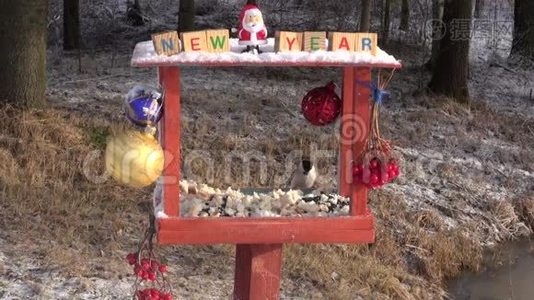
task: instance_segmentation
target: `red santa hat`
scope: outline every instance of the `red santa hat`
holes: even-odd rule
[[[239,19],[239,28],[242,28],[243,24],[243,20],[244,20],[247,13],[252,12],[257,12],[261,14],[261,12],[257,6],[258,5],[252,4],[246,4],[243,8],[240,14]]]

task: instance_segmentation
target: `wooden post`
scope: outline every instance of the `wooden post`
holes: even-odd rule
[[[338,166],[339,170],[338,171],[339,176],[338,181],[338,193],[342,196],[347,197],[351,195],[352,173],[351,169],[352,157],[352,143],[354,132],[352,127],[354,124],[352,121],[353,116],[354,92],[354,67],[343,67],[343,76],[342,97],[343,103],[341,116],[340,133],[340,150]]]
[[[371,83],[371,68],[358,67],[354,69],[356,83],[355,81],[353,100],[354,98],[353,113],[358,117],[354,120],[361,125],[357,126],[362,131],[358,133],[352,145],[352,150],[354,159],[358,158],[364,149],[365,144],[368,138],[370,127],[369,129],[370,115],[370,103],[371,91],[369,87]],[[351,215],[363,215],[367,213],[368,190],[363,184],[353,184],[351,187]]]
[[[165,161],[163,175],[163,193],[165,201],[164,206],[164,211],[167,216],[172,217],[179,216],[179,206],[180,198],[179,181],[181,176],[180,171],[180,146],[181,140],[180,133],[181,129],[180,124],[181,120],[180,97],[180,72],[178,67],[159,67],[159,80],[161,85],[164,90],[164,114],[163,123],[161,127],[162,144],[165,156]]]
[[[280,282],[282,258],[282,244],[241,244],[236,246],[236,257],[234,287],[234,300],[274,300],[279,299]]]

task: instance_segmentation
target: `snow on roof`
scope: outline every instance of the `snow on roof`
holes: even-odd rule
[[[249,53],[240,53],[246,47],[238,45],[238,39],[230,39],[231,47],[231,52],[221,53],[195,52],[182,52],[173,56],[156,55],[152,41],[141,42],[136,45],[131,62],[132,66],[137,67],[178,66],[186,65],[193,66],[197,65],[222,66],[333,66],[365,66],[391,68],[400,68],[402,63],[378,47],[376,56],[363,52],[333,51],[297,52],[274,53],[274,38],[269,38],[267,45],[260,47],[262,54],[257,55]]]

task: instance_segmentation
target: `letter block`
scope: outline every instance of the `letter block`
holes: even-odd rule
[[[152,34],[152,39],[156,53],[159,55],[165,55],[170,56],[179,53],[181,50],[180,42],[177,31],[169,31],[160,33]]]
[[[304,51],[309,51],[326,50],[326,32],[304,32]]]
[[[181,37],[183,44],[183,48],[185,52],[191,52],[202,51],[207,52],[209,51],[207,43],[206,35],[206,31],[196,31],[192,32],[187,32],[181,33]]]
[[[217,53],[224,52],[230,52],[230,37],[228,29],[221,29],[219,30],[206,30],[207,45],[209,52]]]
[[[355,46],[356,52],[369,52],[373,55],[376,55],[377,47],[377,34],[375,33],[357,33],[356,36],[356,42]]]
[[[275,51],[280,52],[298,52],[302,51],[302,38],[303,34],[300,32],[276,31],[275,47]]]
[[[345,50],[351,52],[355,51],[356,35],[356,33],[336,32],[333,32],[329,33],[329,51]]]

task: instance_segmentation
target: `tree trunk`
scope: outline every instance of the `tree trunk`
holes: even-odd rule
[[[360,22],[359,31],[362,32],[368,32],[370,31],[370,27],[371,7],[371,0],[362,0],[362,5],[361,9]]]
[[[132,4],[129,0],[127,3],[128,7],[127,12],[127,18],[130,24],[134,26],[143,26],[145,23],[145,18],[143,14],[143,9],[139,1],[140,0],[135,0]]]
[[[29,107],[43,106],[45,102],[46,74],[47,19],[48,5],[48,0],[20,0],[16,1],[0,0],[0,102],[9,102],[17,105]]]
[[[63,46],[65,50],[79,49],[80,45],[80,31],[79,8],[79,0],[63,0],[63,8],[64,42]]]
[[[443,20],[447,28],[452,29],[446,31],[445,35],[440,42],[440,48],[431,80],[429,84],[430,90],[435,93],[444,95],[455,99],[460,102],[465,103],[469,103],[468,78],[470,37],[471,24],[472,2],[463,0],[445,0]],[[459,28],[458,24],[458,20],[463,22]]]
[[[391,0],[385,0],[384,13],[383,17],[382,32],[382,40],[384,44],[387,44],[389,36],[390,20],[390,16]]]
[[[484,0],[476,0],[475,3],[474,14],[475,18],[480,18],[482,11],[484,7]]]
[[[408,31],[409,27],[410,12],[409,5],[409,1],[407,0],[402,0],[401,12],[401,16],[399,29],[403,31]]]
[[[432,38],[431,53],[431,57],[426,64],[427,69],[432,70],[436,64],[437,58],[439,53],[440,41],[442,37],[442,29],[444,29],[442,25],[443,5],[443,0],[433,0],[432,9]]]
[[[534,0],[515,0],[514,11],[514,29],[511,55],[518,55],[534,59]]]
[[[180,32],[194,31],[195,8],[195,4],[194,0],[180,0],[179,9],[179,24],[178,28]]]

